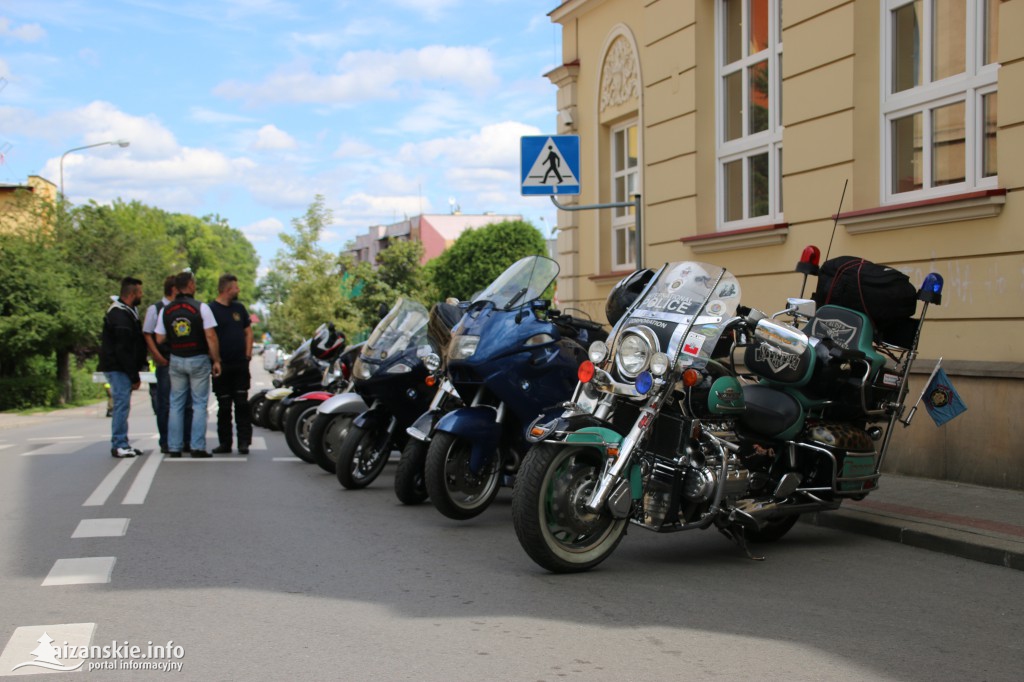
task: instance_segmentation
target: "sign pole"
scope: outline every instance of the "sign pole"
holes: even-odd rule
[[[571,206],[560,204],[554,195],[550,196],[551,201],[557,208],[567,211],[574,211],[591,210],[615,208],[633,208],[635,213],[636,253],[636,269],[643,269],[643,254],[642,221],[641,215],[642,207],[641,194],[634,194],[634,200],[627,202],[617,202],[576,206]]]

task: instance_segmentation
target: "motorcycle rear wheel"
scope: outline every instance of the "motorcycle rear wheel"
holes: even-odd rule
[[[599,481],[604,463],[604,455],[595,448],[579,446],[542,443],[532,447],[523,462],[514,487],[512,506],[514,528],[521,545],[530,557],[540,566],[554,573],[582,572],[595,566],[611,555],[625,534],[629,519],[613,519],[607,512],[593,513],[586,510],[584,504]]]
[[[406,505],[414,505],[423,503],[428,497],[424,476],[425,463],[430,443],[421,441],[415,438],[410,438],[402,452],[395,475],[394,486],[396,495],[400,502]]]
[[[298,403],[288,408],[285,419],[284,430],[287,444],[295,456],[308,463],[315,463],[310,450],[309,439],[312,423],[317,414],[317,409],[320,403],[316,401]]]
[[[380,475],[388,461],[392,447],[392,438],[386,428],[367,429],[353,425],[348,431],[339,449],[336,465],[336,474],[339,482],[345,489],[358,489],[366,487]]]
[[[475,517],[488,508],[498,494],[501,478],[501,456],[495,451],[479,472],[471,472],[470,465],[472,442],[446,432],[436,432],[428,449],[424,471],[424,479],[429,497],[438,511],[449,518],[463,520]]]
[[[259,424],[262,428],[270,429],[269,420],[269,409],[279,402],[279,401],[270,400],[264,397],[257,407],[258,416],[255,422]]]
[[[311,455],[317,465],[330,474],[336,474],[336,465],[340,448],[352,424],[355,414],[322,414],[318,413],[311,426],[309,439]]]

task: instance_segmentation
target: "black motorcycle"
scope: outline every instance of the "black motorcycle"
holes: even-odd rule
[[[310,463],[316,462],[310,450],[310,439],[311,431],[319,406],[335,395],[344,392],[351,384],[352,368],[361,351],[363,343],[351,345],[334,359],[324,373],[319,389],[306,392],[296,392],[282,400],[285,405],[284,430],[286,441],[292,453],[304,461]]]
[[[429,373],[420,357],[430,351],[427,332],[428,314],[423,305],[401,297],[388,314],[382,319],[366,342],[353,370],[354,381],[353,390],[370,407],[352,420],[338,449],[335,471],[340,484],[347,489],[364,488],[379,476],[394,449],[403,449],[407,436],[405,429],[427,409],[434,392],[425,381]]]

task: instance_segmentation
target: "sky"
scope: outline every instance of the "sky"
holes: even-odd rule
[[[260,254],[263,273],[280,247],[279,238],[321,193],[335,216],[321,243],[334,252],[371,225],[392,223],[421,213],[486,212],[520,214],[547,234],[555,223],[554,208],[548,198],[519,196],[519,137],[554,132],[556,88],[542,75],[560,63],[559,33],[547,16],[559,0],[41,0],[0,0],[0,183],[24,184],[28,175],[40,175],[60,186],[62,154],[76,147],[116,140],[129,140],[129,147],[106,145],[68,154],[63,163],[64,192],[70,202],[136,200],[165,210],[201,216],[218,214],[246,235]]]

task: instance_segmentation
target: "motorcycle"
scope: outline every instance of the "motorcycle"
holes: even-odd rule
[[[433,393],[425,382],[428,372],[420,357],[429,349],[427,332],[428,312],[420,303],[399,297],[391,310],[380,322],[366,342],[353,370],[355,379],[353,389],[370,407],[354,417],[337,450],[335,472],[340,484],[347,489],[364,488],[379,476],[394,449],[403,449],[407,437],[404,430],[428,407]]]
[[[576,368],[585,357],[589,341],[607,337],[600,324],[554,311],[542,296],[558,275],[559,266],[553,259],[531,255],[511,265],[470,303],[452,335],[447,358],[449,379],[465,405],[442,416],[436,424],[427,453],[424,469],[425,487],[434,506],[445,516],[458,520],[471,518],[483,512],[498,494],[499,487],[514,476],[529,445],[524,438],[524,427],[544,408],[568,399],[576,382]]]
[[[921,300],[924,308],[901,346],[879,338],[868,314],[851,307],[790,298],[786,310],[771,317],[740,306],[740,283],[724,268],[700,262],[674,262],[655,271],[639,271],[618,283],[607,300],[612,342],[592,344],[578,374],[580,380],[571,401],[538,417],[530,427],[531,448],[525,459],[513,495],[513,522],[521,546],[538,565],[555,573],[584,571],[604,561],[617,547],[630,523],[659,533],[716,527],[753,558],[748,542],[772,542],[786,535],[801,514],[837,509],[845,499],[861,499],[874,490],[897,420],[907,426],[914,413],[903,419],[908,380],[929,303],[941,303],[942,278],[932,272],[918,292],[906,281],[911,312]],[[735,353],[742,352],[747,374],[737,372]]]
[[[345,335],[336,331],[333,323],[326,323],[317,328],[312,337],[303,342],[287,361],[280,375],[274,378],[272,389],[260,391],[249,399],[249,403],[254,425],[275,430],[283,430],[286,405],[282,400],[297,391],[303,393],[318,388],[331,361],[345,349],[346,340]]]
[[[310,451],[309,439],[312,425],[317,414],[318,407],[333,396],[346,390],[351,383],[352,367],[362,348],[362,343],[347,347],[339,356],[335,358],[324,372],[319,389],[288,396],[281,401],[285,405],[284,430],[287,443],[292,453],[307,463],[314,463],[314,459]]]
[[[424,470],[426,457],[434,429],[439,419],[448,412],[462,405],[454,387],[448,379],[445,361],[452,328],[457,324],[462,314],[462,309],[455,304],[439,303],[431,308],[428,325],[428,336],[432,349],[421,357],[429,373],[425,381],[428,387],[437,386],[436,393],[428,408],[406,431],[409,437],[402,451],[395,475],[394,486],[396,496],[403,504],[410,505],[422,503],[428,496],[424,480]]]

